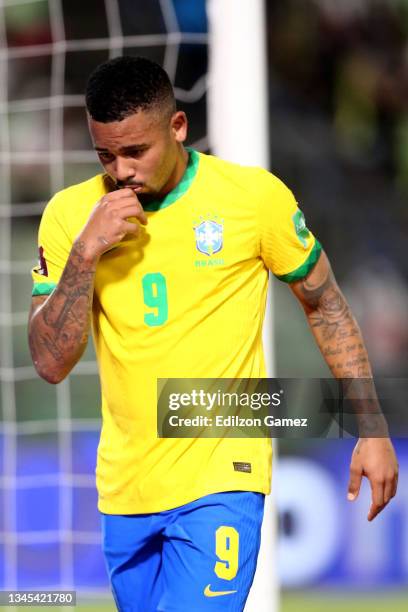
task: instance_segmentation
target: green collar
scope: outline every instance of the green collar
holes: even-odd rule
[[[188,163],[185,171],[180,181],[173,190],[168,193],[162,199],[150,202],[144,205],[144,211],[151,212],[161,210],[169,206],[175,202],[188,191],[198,171],[199,159],[199,155],[197,151],[187,148],[189,155]]]

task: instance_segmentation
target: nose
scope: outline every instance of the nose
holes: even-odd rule
[[[118,156],[115,161],[113,170],[114,170],[115,177],[118,182],[123,182],[125,183],[131,179],[135,178],[136,170],[133,165],[133,160],[126,158]]]

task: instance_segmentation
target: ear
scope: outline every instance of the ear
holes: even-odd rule
[[[188,121],[186,115],[183,111],[178,111],[172,115],[170,125],[172,134],[176,142],[180,143],[184,142],[187,136],[188,125]]]

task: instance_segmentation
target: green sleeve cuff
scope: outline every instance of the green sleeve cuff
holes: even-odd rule
[[[38,283],[34,284],[32,291],[32,296],[50,295],[55,288],[56,288],[57,284],[52,282],[48,282],[50,283]]]
[[[322,251],[322,246],[316,239],[313,248],[305,262],[293,271],[289,273],[282,275],[275,275],[278,279],[284,282],[288,283],[292,283],[300,280],[306,277],[310,272],[316,264],[320,256]]]

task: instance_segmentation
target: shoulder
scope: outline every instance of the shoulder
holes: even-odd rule
[[[256,176],[265,171],[262,168],[254,166],[247,166],[234,162],[228,161],[214,155],[199,153],[200,163],[204,171],[211,172],[219,175],[231,180],[235,180],[239,182],[244,183],[249,176]]]
[[[85,181],[75,184],[56,192],[49,202],[47,206],[56,210],[62,207],[68,203],[76,208],[83,205],[83,198],[95,197],[99,199],[107,190],[107,176],[103,174],[99,174]]]
[[[99,199],[109,190],[107,182],[108,178],[103,174],[99,174],[87,180],[77,184],[72,185],[56,193],[50,200],[46,206],[43,213],[42,224],[53,225],[59,226],[62,229],[69,235],[76,235],[88,218],[91,211]]]
[[[226,181],[239,187],[252,195],[261,199],[274,197],[275,198],[284,198],[291,195],[290,189],[286,186],[284,182],[271,172],[259,166],[248,166],[224,160],[216,156],[200,153],[200,162],[204,172],[211,173]]]

